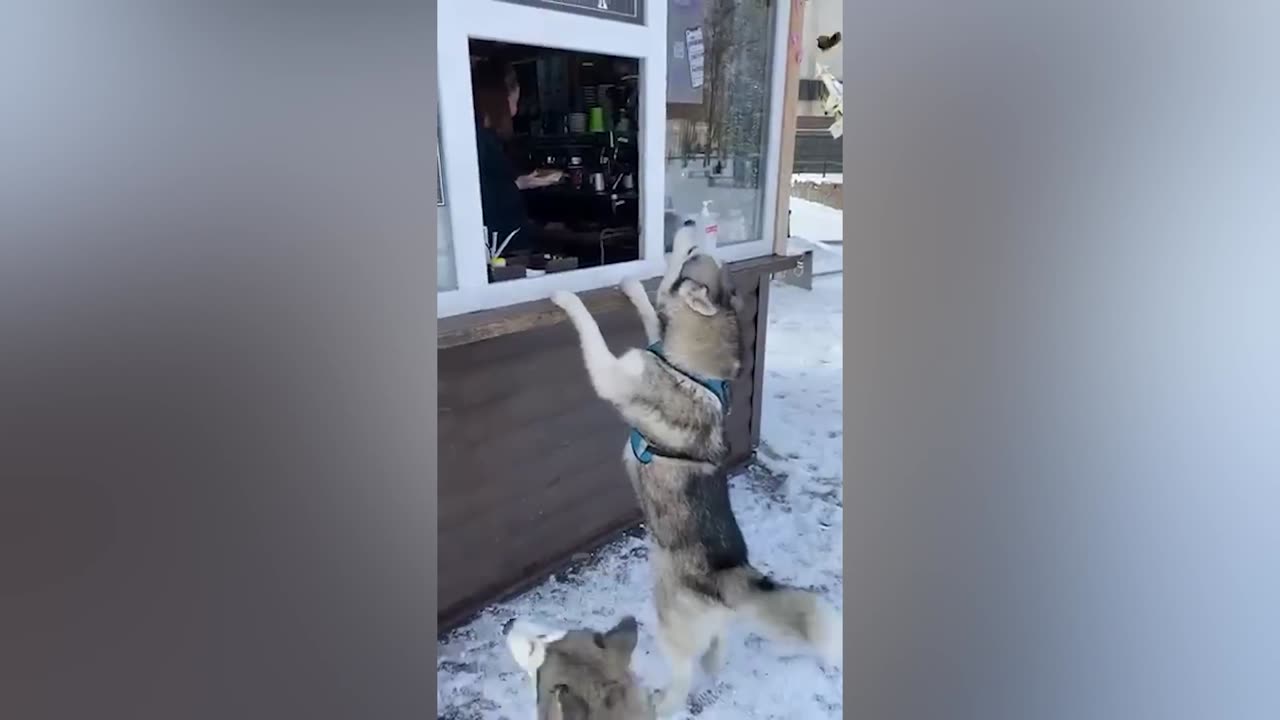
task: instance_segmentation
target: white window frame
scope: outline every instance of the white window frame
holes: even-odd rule
[[[438,5],[439,126],[457,288],[438,292],[437,317],[445,317],[546,298],[555,290],[584,291],[615,285],[626,277],[651,278],[663,273],[664,235],[667,43],[667,0],[646,0],[644,26],[490,0],[442,0]],[[496,283],[488,283],[469,62],[469,41],[475,38],[636,58],[640,61],[639,156],[641,160],[640,260]],[[772,68],[764,185],[764,204],[760,240],[718,247],[715,255],[725,262],[772,254],[778,183],[790,2],[775,0]]]

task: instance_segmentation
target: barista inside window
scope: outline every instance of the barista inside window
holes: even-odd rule
[[[539,238],[558,228],[539,226],[529,219],[520,191],[557,184],[564,173],[558,170],[537,170],[525,175],[517,175],[505,149],[505,143],[512,137],[512,120],[518,106],[520,90],[514,69],[507,63],[492,59],[482,59],[473,68],[473,94],[475,111],[481,197],[484,223],[491,237],[496,232],[500,244],[512,231],[519,230],[501,253],[505,258],[541,249]]]

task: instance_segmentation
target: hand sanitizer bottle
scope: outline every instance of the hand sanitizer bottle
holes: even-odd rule
[[[712,200],[705,200],[702,202],[701,223],[703,230],[703,235],[701,243],[704,251],[710,253],[717,247],[718,241],[718,217],[710,208]]]

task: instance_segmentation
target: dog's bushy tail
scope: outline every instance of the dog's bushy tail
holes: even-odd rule
[[[755,621],[771,635],[804,643],[810,646],[826,664],[833,665],[839,663],[842,657],[843,628],[840,614],[816,593],[778,583],[754,568],[745,566],[721,572],[720,587],[722,595],[729,606]]]

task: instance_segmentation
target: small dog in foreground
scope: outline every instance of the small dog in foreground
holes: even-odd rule
[[[650,694],[642,688],[630,669],[631,657],[637,643],[637,623],[632,617],[625,617],[613,628],[603,633],[583,629],[568,631],[550,629],[522,620],[508,621],[503,629],[508,648],[514,659],[534,681],[536,702],[536,719],[541,720],[652,720],[656,717]]]

